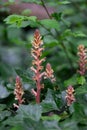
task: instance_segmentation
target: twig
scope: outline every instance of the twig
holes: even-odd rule
[[[43,0],[41,0],[42,4],[42,5],[44,8],[46,12],[50,19],[52,18],[45,4]]]

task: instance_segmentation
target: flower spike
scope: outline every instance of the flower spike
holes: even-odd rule
[[[16,82],[14,91],[15,99],[16,100],[18,101],[18,106],[17,104],[13,104],[15,105],[13,106],[18,108],[20,104],[22,104],[24,101],[23,97],[24,91],[23,90],[21,81],[19,76],[16,77]]]
[[[43,68],[42,64],[45,60],[45,58],[41,58],[42,52],[44,49],[42,46],[43,42],[42,43],[41,36],[39,30],[36,30],[34,34],[34,39],[32,43],[32,47],[31,51],[32,57],[35,59],[32,61],[32,65],[31,69],[34,73],[33,81],[34,80],[35,80],[37,89],[36,91],[33,89],[31,90],[34,95],[36,99],[36,102],[39,103],[40,103],[40,95],[43,84],[42,86],[41,82],[43,74],[42,76],[43,71],[42,73]]]
[[[87,68],[87,49],[85,49],[84,45],[79,45],[78,48],[78,53],[77,53],[79,57],[79,63],[78,61],[79,67],[78,73],[83,76],[83,74],[84,76]]]
[[[66,94],[67,92],[65,99],[66,97],[67,105],[68,106],[70,106],[75,100],[74,93],[73,95],[74,91],[74,88],[70,85],[66,91]]]

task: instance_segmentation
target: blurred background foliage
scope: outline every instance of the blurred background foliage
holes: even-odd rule
[[[77,46],[80,44],[86,45],[84,46],[87,47],[87,1],[85,0],[31,0],[19,0],[21,1],[10,0],[6,1],[2,0],[0,2],[0,130],[23,130],[59,130],[87,130],[87,87],[86,78],[84,81],[84,77],[78,77],[76,73],[77,71],[78,65]],[[35,88],[35,84],[32,80],[32,73],[30,69],[32,65],[31,48],[31,42],[33,39],[34,30],[38,28],[40,30],[44,44],[45,50],[43,53],[43,57],[46,57],[46,61],[44,64],[45,66],[47,62],[51,63],[53,70],[54,68],[55,75],[57,82],[52,85],[49,80],[43,81],[46,87],[42,91],[41,97],[42,99],[41,106],[36,104],[32,105],[31,102],[35,103],[34,102],[34,98],[31,93],[31,88]],[[64,105],[65,99],[64,100],[65,95],[65,91],[68,85],[73,85],[76,90],[76,102],[69,108],[68,112],[65,112],[61,115],[48,118],[48,117],[44,118],[40,115],[44,111],[48,111],[54,109],[60,109]],[[14,95],[13,93],[15,85],[15,78],[18,74],[22,79],[24,89],[25,93],[24,98],[25,96],[26,100],[25,104],[30,104],[28,105],[24,105],[20,107],[16,116],[15,117],[15,112],[12,105],[14,102]],[[21,13],[14,10],[18,4]],[[41,10],[41,9],[45,11],[45,15],[38,14]],[[28,8],[27,4],[30,4],[29,8]],[[24,5],[26,8],[25,10]],[[35,7],[38,6],[38,8]]]

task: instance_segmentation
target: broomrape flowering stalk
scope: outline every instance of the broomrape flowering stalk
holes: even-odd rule
[[[44,75],[43,71],[41,74],[41,72],[43,68],[43,66],[41,65],[44,60],[45,62],[45,58],[41,58],[42,52],[44,49],[45,48],[41,47],[43,43],[41,39],[41,36],[39,30],[36,30],[34,36],[34,41],[32,43],[32,47],[33,45],[31,52],[32,55],[34,59],[32,62],[33,67],[32,65],[31,70],[34,71],[35,75],[33,78],[33,80],[37,81],[36,82],[37,90],[37,92],[33,89],[32,88],[32,92],[36,98],[36,102],[39,103],[40,103],[40,97],[41,89],[43,86],[41,83],[42,76]]]
[[[78,53],[77,53],[79,57],[79,63],[78,61],[79,67],[78,73],[82,76],[86,74],[85,73],[87,68],[87,49],[85,49],[84,45],[79,45],[78,48]]]
[[[23,97],[24,91],[23,90],[21,81],[19,76],[17,76],[16,79],[15,88],[14,90],[15,100],[19,101],[18,102],[18,106],[17,104],[14,104],[14,108],[15,107],[19,108],[19,105],[23,103],[24,101]]]
[[[41,84],[42,77],[46,78],[50,78],[52,82],[53,81],[54,81],[53,71],[50,64],[48,63],[46,67],[46,72],[42,72],[43,68],[42,64],[45,60],[45,58],[40,57],[42,56],[42,52],[44,49],[45,48],[41,45],[43,45],[43,41],[41,40],[41,36],[39,30],[36,30],[34,34],[34,39],[32,43],[32,48],[31,53],[34,59],[32,62],[33,67],[32,65],[31,69],[34,73],[34,75],[33,80],[36,81],[36,85],[37,89],[36,92],[33,88],[32,90],[32,94],[33,93],[36,99],[36,102],[39,103],[40,103],[40,97],[41,89],[44,88],[44,84]]]
[[[66,94],[67,92],[65,99],[66,97],[67,105],[68,106],[69,106],[75,101],[74,92],[74,88],[70,85],[66,91]]]

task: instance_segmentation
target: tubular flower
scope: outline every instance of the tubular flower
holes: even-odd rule
[[[39,30],[36,30],[34,34],[34,41],[32,43],[32,47],[33,45],[31,52],[32,56],[34,59],[32,62],[33,67],[32,65],[31,69],[34,73],[33,81],[34,79],[36,82],[37,90],[36,92],[33,88],[32,90],[32,94],[33,93],[36,99],[36,102],[39,103],[40,103],[40,95],[41,89],[43,86],[41,83],[42,76],[44,75],[44,72],[42,72],[43,66],[42,67],[42,62],[45,61],[45,58],[41,58],[42,54],[42,51],[45,49],[42,47],[43,41],[42,43],[41,36]]]
[[[74,93],[73,95],[74,91],[74,88],[71,86],[70,85],[66,91],[66,94],[67,92],[65,99],[66,97],[67,105],[68,106],[70,106],[75,100]]]
[[[78,53],[77,53],[79,57],[79,60],[78,65],[79,63],[79,68],[78,73],[81,75],[85,75],[85,74],[87,67],[87,49],[85,49],[84,45],[79,45],[78,48]]]
[[[40,48],[40,47],[43,43],[41,39],[41,36],[39,30],[36,30],[34,35],[34,39],[32,43],[32,46],[36,49]]]
[[[56,79],[54,77],[54,73],[53,75],[54,72],[52,68],[51,67],[50,63],[47,63],[46,67],[45,78],[48,78],[52,81],[50,82],[54,82]]]
[[[23,90],[21,81],[19,76],[16,77],[16,82],[14,91],[15,99],[16,100],[18,101],[18,105],[16,104],[13,105],[18,108],[20,104],[22,104],[24,101],[23,97],[24,91]]]

